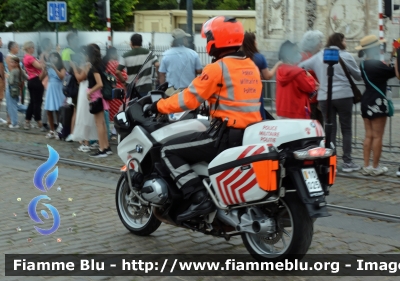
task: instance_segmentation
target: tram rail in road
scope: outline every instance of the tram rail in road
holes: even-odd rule
[[[360,216],[385,221],[396,222],[400,222],[400,216],[396,215],[367,210],[354,208],[332,204],[327,204],[328,209],[332,211],[336,211],[352,215]],[[121,172],[119,168],[95,164],[82,161],[75,160],[63,158],[60,158],[58,162],[69,165],[76,166],[98,170],[112,173]],[[48,159],[48,156],[37,154],[30,153],[7,149],[0,147],[0,152],[22,156],[37,159]],[[339,176],[361,180],[369,179],[367,177],[347,175],[347,174],[338,173],[338,177]],[[396,183],[400,182],[394,180],[380,179],[373,179],[377,181]]]

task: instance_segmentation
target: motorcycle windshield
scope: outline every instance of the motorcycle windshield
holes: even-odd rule
[[[146,96],[134,102],[128,107],[127,111],[128,119],[131,121],[133,121],[138,124],[142,124],[150,120],[144,116],[144,112],[143,108],[145,104],[150,105],[152,104],[151,94]]]

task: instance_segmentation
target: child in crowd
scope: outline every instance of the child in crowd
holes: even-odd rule
[[[46,136],[46,138],[58,138],[58,136],[55,132],[55,128],[54,124],[59,121],[57,120],[53,120],[53,112],[57,112],[55,113],[58,120],[58,114],[59,109],[63,104],[64,99],[63,90],[63,86],[62,81],[66,73],[61,57],[58,52],[54,52],[50,54],[49,59],[50,62],[45,65],[47,65],[48,79],[48,84],[45,103],[44,109],[47,111],[48,122],[50,127],[50,131]]]
[[[10,129],[14,129],[19,128],[18,121],[18,104],[19,98],[23,84],[28,78],[27,74],[22,70],[20,65],[20,61],[18,57],[12,57],[10,61],[11,67],[12,69],[9,75],[8,80],[9,91],[10,95],[7,101],[7,110],[11,120],[11,124],[9,126]]]

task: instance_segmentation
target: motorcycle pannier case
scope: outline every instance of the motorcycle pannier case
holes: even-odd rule
[[[278,191],[279,185],[279,154],[273,146],[270,146],[266,145],[249,145],[231,148],[224,151],[217,156],[209,165],[209,175],[215,194],[221,205],[226,206],[261,200],[266,197],[269,193]]]

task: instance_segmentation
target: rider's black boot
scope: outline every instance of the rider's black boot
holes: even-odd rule
[[[215,206],[213,202],[209,200],[208,199],[207,192],[203,189],[196,192],[191,196],[190,197],[192,204],[188,209],[177,217],[177,223],[180,224],[184,221],[185,221],[198,216],[208,214],[214,211],[215,210]]]

